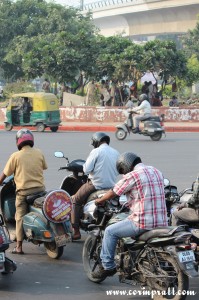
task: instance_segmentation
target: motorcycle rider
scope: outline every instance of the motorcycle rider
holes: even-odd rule
[[[172,215],[172,226],[175,226],[180,225],[186,223],[186,221],[192,220],[196,222],[198,222],[199,220],[199,175],[198,175],[193,185],[193,194],[189,200],[179,205]]]
[[[117,169],[120,174],[124,174],[123,178],[115,184],[114,188],[110,190],[103,196],[99,199],[95,200],[96,205],[101,204],[110,199],[116,196],[121,196],[122,194],[126,194],[131,214],[124,220],[109,226],[105,229],[100,256],[102,264],[97,271],[92,273],[92,277],[99,279],[114,275],[116,272],[116,268],[114,260],[116,246],[119,238],[126,237],[135,237],[145,231],[160,226],[167,226],[167,214],[164,190],[164,179],[162,173],[154,167],[144,165],[141,160],[142,159],[135,154],[130,152],[125,152],[119,156],[116,165]]]
[[[134,127],[132,131],[134,133],[139,133],[139,124],[141,120],[145,120],[147,118],[151,116],[151,106],[148,100],[148,96],[145,94],[141,94],[139,97],[140,105],[130,110],[133,112],[138,112],[139,114],[134,115],[133,118],[133,123]]]
[[[43,170],[47,169],[47,165],[43,153],[38,149],[34,148],[34,137],[31,131],[25,128],[23,128],[17,132],[16,137],[16,144],[19,151],[13,153],[8,160],[0,177],[0,185],[7,176],[14,174],[14,178],[16,186],[16,204],[15,202],[16,210],[15,218],[16,220],[16,237],[17,243],[15,247],[12,252],[14,254],[24,254],[22,249],[22,245],[24,237],[23,226],[23,217],[28,211],[28,205],[25,200],[26,196],[35,193],[44,192],[45,190],[44,179],[43,174]]]
[[[86,175],[89,174],[87,182],[80,187],[76,194],[72,196],[74,207],[71,217],[74,231],[73,240],[77,240],[81,239],[81,236],[79,227],[80,215],[82,206],[85,204],[87,199],[89,195],[97,190],[106,189],[112,188],[116,181],[117,176],[119,175],[116,168],[116,162],[120,152],[109,146],[110,141],[110,137],[105,133],[101,132],[97,132],[92,135],[91,143],[94,148],[90,153],[83,167],[83,170]]]

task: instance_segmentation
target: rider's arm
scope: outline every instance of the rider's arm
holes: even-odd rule
[[[85,174],[89,174],[94,170],[97,158],[98,150],[99,149],[93,149],[90,153],[86,161],[83,166],[83,170]]]
[[[3,173],[0,175],[0,186],[2,184],[4,180],[7,176]]]
[[[189,199],[187,203],[188,205],[188,207],[197,207],[198,209],[199,205],[199,175],[198,175],[196,180],[194,184],[193,190],[193,194],[191,198]]]
[[[110,199],[115,197],[116,195],[115,193],[112,189],[110,190],[100,198],[96,200],[95,199],[95,204],[101,204],[108,200],[110,200]]]

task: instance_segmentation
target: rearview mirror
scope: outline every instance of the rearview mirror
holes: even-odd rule
[[[170,183],[169,179],[165,178],[164,179],[164,186],[168,186]]]
[[[54,153],[55,157],[59,158],[63,158],[64,156],[63,152],[59,151],[58,151]]]

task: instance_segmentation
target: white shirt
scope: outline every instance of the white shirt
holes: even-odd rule
[[[140,114],[150,114],[151,112],[151,107],[150,103],[146,100],[144,100],[139,106],[131,110],[134,111],[140,111]]]
[[[88,175],[96,189],[100,189],[111,188],[115,185],[118,174],[119,175],[116,168],[116,162],[118,158],[119,154],[119,152],[108,145],[109,144],[104,143],[99,146],[99,147],[92,150],[89,155],[83,167],[84,173]]]

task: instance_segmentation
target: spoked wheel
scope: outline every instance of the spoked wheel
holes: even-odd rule
[[[48,256],[54,259],[57,259],[61,257],[63,253],[64,248],[63,246],[59,247],[58,248],[55,242],[50,242],[52,243],[44,243],[45,249],[46,247],[46,251],[48,255]]]
[[[153,134],[155,135],[150,136],[151,140],[155,141],[159,141],[160,140],[162,136],[162,132],[158,132],[158,133]]]
[[[88,278],[89,278],[92,282],[99,283],[105,280],[105,278],[97,279],[92,277],[92,273],[93,271],[97,271],[100,265],[100,259],[101,243],[100,243],[96,241],[96,237],[92,235],[89,235],[86,240],[84,244],[83,249],[82,257],[84,269]]]
[[[10,123],[5,123],[5,125],[4,126],[6,131],[10,131],[14,128],[13,127]]]
[[[43,132],[45,129],[45,125],[42,123],[37,123],[36,128],[38,132]]]
[[[163,300],[167,299],[176,300],[184,300],[186,297],[186,293],[181,293],[189,289],[189,277],[185,274],[182,271],[179,267],[174,257],[164,253],[156,253],[158,260],[158,266],[157,261],[153,261],[153,267],[155,266],[157,271],[155,279],[148,279],[149,283],[153,288],[153,300]]]
[[[118,129],[115,134],[116,138],[119,140],[124,140],[126,138],[127,134],[127,132],[126,132],[122,129]]]

